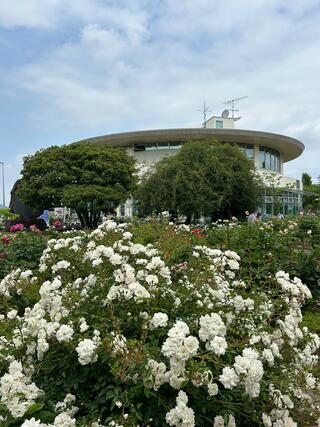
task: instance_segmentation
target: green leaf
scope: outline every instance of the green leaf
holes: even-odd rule
[[[26,412],[26,415],[31,415],[41,410],[44,406],[44,404],[42,403],[35,403],[31,405]]]
[[[30,415],[35,414],[35,413],[40,411],[44,406],[44,403],[33,403],[29,408],[26,413],[26,415]]]

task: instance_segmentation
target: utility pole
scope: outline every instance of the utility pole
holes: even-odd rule
[[[2,166],[2,187],[3,203],[3,207],[5,207],[5,180],[4,175],[5,177],[4,172],[4,162],[0,161],[0,163]]]

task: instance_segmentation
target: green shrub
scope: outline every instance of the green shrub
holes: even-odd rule
[[[290,275],[299,277],[310,289],[315,300],[320,299],[320,222],[319,217],[303,216],[294,220],[274,220],[266,223],[246,224],[237,224],[233,222],[217,223],[208,231],[207,243],[212,247],[234,250],[242,257],[242,270],[244,279],[249,280],[265,278],[281,269],[287,271]]]
[[[46,242],[48,238],[48,234],[38,234],[34,232],[18,232],[14,233],[9,233],[5,236],[8,236],[10,240],[8,244],[2,244],[2,254],[6,254],[0,260],[0,280],[13,269],[19,268],[24,269],[37,269],[41,255],[46,246]]]
[[[281,426],[312,425],[320,415],[318,405],[309,397],[320,391],[316,352],[320,345],[319,337],[302,326],[301,306],[311,297],[309,289],[297,278],[293,279],[279,267],[281,255],[299,241],[293,234],[296,226],[276,236],[270,224],[250,227],[226,224],[209,231],[189,230],[183,226],[153,223],[155,239],[149,225],[118,225],[109,220],[89,235],[84,232],[64,234],[58,239],[51,239],[41,258],[39,271],[12,271],[1,283],[2,310],[0,340],[0,386],[2,426],[92,426],[201,426]],[[242,259],[233,251],[223,247],[227,240],[229,247],[241,246]],[[207,247],[207,241],[223,250]]]
[[[320,334],[320,312],[319,308],[315,308],[317,309],[310,311],[306,311],[304,314],[303,321],[303,325],[307,327],[311,330],[319,334]]]

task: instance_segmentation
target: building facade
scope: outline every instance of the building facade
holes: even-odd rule
[[[253,162],[265,185],[264,193],[262,199],[262,205],[259,209],[267,215],[297,213],[302,209],[302,181],[284,175],[284,164],[299,157],[305,149],[303,143],[296,139],[286,136],[273,133],[249,130],[235,129],[234,123],[240,118],[229,118],[225,110],[221,116],[213,116],[203,123],[203,128],[191,128],[148,130],[105,135],[80,141],[101,144],[107,144],[114,147],[122,147],[136,159],[142,170],[149,167],[165,157],[173,155],[179,151],[183,144],[190,140],[205,141],[214,140],[223,143],[237,144]],[[125,204],[118,209],[118,216],[131,217],[134,213],[132,200],[128,200]]]

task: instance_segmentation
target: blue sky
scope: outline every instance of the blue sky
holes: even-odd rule
[[[0,0],[0,160],[6,163],[7,200],[11,186],[18,177],[23,156],[54,144],[66,144],[86,137],[128,130],[192,126],[201,126],[201,114],[197,111],[205,98],[213,113],[220,113],[224,108],[223,102],[234,97],[249,95],[239,106],[242,118],[237,127],[283,133],[302,140],[306,146],[305,153],[297,160],[286,164],[285,174],[299,178],[303,171],[308,171],[315,179],[320,173],[320,95],[320,4],[318,0],[236,0],[182,0],[117,0]]]

